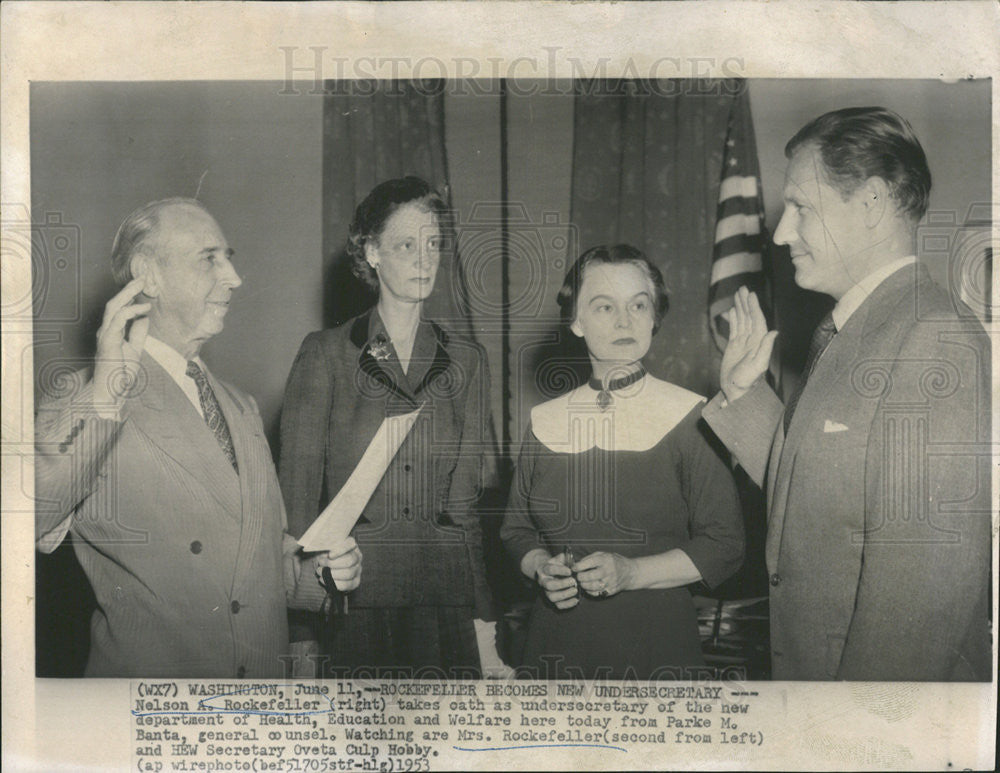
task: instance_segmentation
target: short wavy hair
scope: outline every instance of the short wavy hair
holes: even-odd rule
[[[172,197],[147,203],[131,212],[122,222],[114,238],[111,254],[111,268],[113,277],[117,283],[123,286],[132,280],[131,262],[133,257],[141,252],[147,245],[151,236],[159,225],[160,217],[164,210],[174,206],[182,205],[194,207],[210,215],[203,204],[196,199],[180,197]]]
[[[885,180],[900,213],[917,223],[927,211],[931,186],[931,176],[924,151],[909,123],[895,112],[882,107],[855,107],[829,112],[813,120],[797,132],[786,145],[785,154],[788,159],[803,146],[812,145],[818,149],[830,184],[846,199],[870,177],[876,176]]]
[[[578,258],[567,273],[556,299],[560,309],[561,321],[568,326],[576,320],[578,300],[585,276],[586,268],[592,264],[633,265],[641,269],[650,281],[654,291],[653,306],[654,317],[653,334],[658,330],[669,306],[667,290],[662,274],[658,267],[649,260],[642,251],[628,244],[601,245],[590,248]]]
[[[358,206],[350,226],[346,252],[350,260],[352,273],[371,289],[377,291],[380,285],[377,275],[366,259],[365,248],[368,243],[377,243],[393,213],[406,204],[415,204],[426,211],[434,212],[441,220],[448,208],[439,194],[423,179],[414,175],[385,181],[376,186]]]

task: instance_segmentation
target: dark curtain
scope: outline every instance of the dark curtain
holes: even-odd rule
[[[723,151],[733,101],[746,85],[740,80],[682,80],[658,81],[655,89],[641,82],[625,81],[578,81],[576,87],[571,220],[578,230],[580,251],[602,243],[627,242],[641,249],[662,271],[669,291],[670,308],[647,356],[647,364],[654,375],[708,396],[717,389],[719,356],[708,325],[707,304]]]
[[[448,179],[444,139],[444,81],[407,81],[327,81],[324,107],[323,180],[324,326],[334,326],[360,313],[373,304],[376,298],[351,272],[345,251],[349,228],[356,207],[375,185],[388,179],[411,175],[423,177],[448,200]],[[427,316],[439,320],[456,320],[458,282],[453,251],[445,251],[434,291],[425,306]]]

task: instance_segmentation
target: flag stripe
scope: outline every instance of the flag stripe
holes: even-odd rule
[[[754,215],[759,217],[760,212],[757,198],[732,197],[720,202],[717,207],[716,216],[717,220],[737,214]]]
[[[738,234],[756,235],[760,234],[760,224],[758,215],[736,214],[717,220],[715,239],[717,244]]]
[[[720,184],[717,205],[708,299],[709,321],[713,338],[720,351],[725,349],[729,332],[728,325],[722,314],[733,306],[735,292],[741,286],[746,286],[760,295],[762,301],[766,303],[763,257],[769,242],[764,223],[759,168],[748,98],[744,94],[737,97],[732,105],[723,153]]]
[[[762,234],[738,234],[716,243],[714,260],[718,260],[733,253],[742,252],[761,252],[764,245],[764,239]]]
[[[728,255],[713,262],[710,282],[713,284],[736,274],[761,271],[762,267],[761,257],[759,253],[740,252],[735,254]]]
[[[754,176],[740,176],[734,175],[725,178],[721,181],[719,197],[720,202],[730,198],[737,197],[756,199],[758,192],[757,181]]]
[[[732,275],[722,280],[712,286],[709,299],[710,307],[713,317],[717,312],[713,310],[720,305],[723,312],[732,306],[734,295],[741,286],[745,286],[752,291],[759,292],[763,287],[763,274],[759,272],[751,272]]]

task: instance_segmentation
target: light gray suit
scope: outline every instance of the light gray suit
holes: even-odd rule
[[[799,400],[787,438],[782,427],[783,405],[764,382],[725,408],[719,395],[704,410],[704,418],[768,495],[767,567],[771,577],[771,640],[774,678],[794,680],[990,680],[988,613],[991,511],[989,463],[989,341],[967,308],[957,307],[930,279],[925,267],[911,265],[894,273],[876,288],[839,331],[817,364]]]
[[[65,532],[65,518],[70,515],[76,553],[98,599],[92,621],[87,676],[198,677],[281,677],[288,644],[283,556],[284,508],[262,424],[253,399],[207,373],[230,430],[239,467],[238,476],[199,413],[169,375],[147,354],[143,354],[137,392],[125,401],[119,422],[98,417],[93,408],[91,384],[40,409],[36,421],[36,536],[41,550],[53,550]]]

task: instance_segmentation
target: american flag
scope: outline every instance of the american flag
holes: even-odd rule
[[[734,100],[729,119],[724,149],[709,294],[709,320],[716,346],[723,351],[728,339],[728,323],[721,317],[732,305],[736,290],[743,285],[756,292],[766,306],[762,291],[765,287],[762,256],[767,242],[764,221],[764,210],[756,146],[747,90],[743,89]]]

